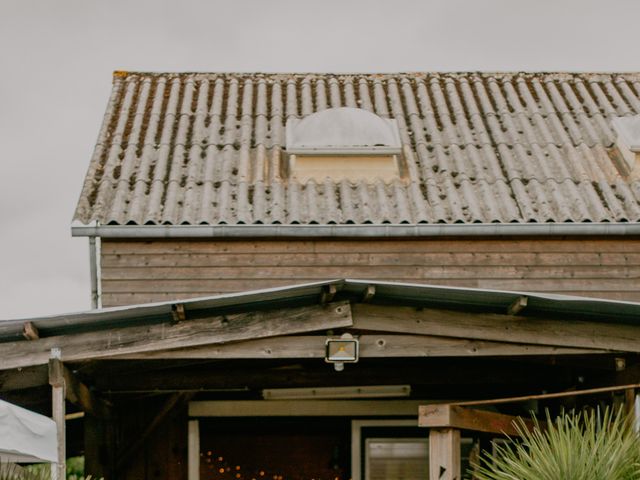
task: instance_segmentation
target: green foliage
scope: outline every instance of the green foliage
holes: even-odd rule
[[[626,417],[620,409],[616,414],[607,409],[603,413],[594,410],[589,413],[565,414],[552,421],[548,414],[546,429],[536,421],[534,430],[529,431],[523,421],[517,426],[521,441],[513,440],[503,446],[497,446],[495,454],[484,453],[481,458],[480,465],[476,465],[475,478],[479,480],[640,480],[640,437],[634,432],[632,420]]]
[[[51,467],[47,464],[39,464],[23,467],[10,463],[4,464],[0,463],[0,480],[51,480]],[[67,460],[67,480],[92,480],[91,476],[84,477],[84,457],[72,457]]]
[[[67,480],[82,480],[84,477],[84,456],[79,456],[77,457],[72,457],[67,459],[66,464]]]
[[[51,476],[49,472],[44,470],[31,470],[27,468],[23,468],[17,465],[9,463],[10,464],[0,464],[0,480],[50,480]]]

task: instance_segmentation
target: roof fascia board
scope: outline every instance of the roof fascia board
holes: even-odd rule
[[[71,228],[73,237],[132,238],[239,238],[262,237],[352,237],[375,238],[474,236],[557,236],[640,235],[640,223],[554,223],[502,224],[422,224],[414,225],[398,224],[376,225],[143,225],[90,225],[74,224]]]

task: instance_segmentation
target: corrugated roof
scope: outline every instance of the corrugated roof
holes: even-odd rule
[[[622,177],[614,164],[612,118],[640,114],[640,73],[612,74],[497,74],[465,73],[437,74],[177,74],[117,73],[113,80],[113,90],[74,219],[83,224],[207,224],[363,224],[584,222],[636,222],[640,220],[640,180]],[[406,177],[387,184],[332,182],[299,184],[286,178],[285,123],[288,118],[301,117],[326,108],[341,106],[361,108],[398,120],[406,165]]]
[[[337,291],[332,301],[362,302],[369,286],[374,286],[375,295],[368,301],[373,304],[407,306],[505,314],[514,301],[523,296],[527,296],[527,308],[519,315],[530,316],[543,316],[573,320],[583,320],[637,324],[640,317],[640,303],[548,294],[437,286],[420,284],[385,282],[369,280],[335,279],[320,282],[219,295],[192,299],[108,308],[90,311],[0,322],[0,342],[23,340],[24,322],[31,322],[38,330],[41,337],[71,334],[148,323],[167,323],[173,321],[172,307],[181,302],[190,318],[277,308],[292,308],[320,303],[323,289],[333,284]]]

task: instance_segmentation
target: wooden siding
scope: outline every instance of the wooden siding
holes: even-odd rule
[[[359,278],[481,288],[557,293],[625,300],[640,301],[640,238],[591,239],[504,239],[344,240],[179,241],[175,240],[131,241],[102,240],[101,253],[102,300],[104,307],[201,296],[337,278]]]

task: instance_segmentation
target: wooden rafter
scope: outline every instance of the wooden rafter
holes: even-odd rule
[[[327,285],[323,286],[320,298],[320,303],[324,305],[332,301],[335,296],[337,292],[337,287],[333,284],[329,284],[331,285]]]
[[[182,303],[179,303],[172,305],[172,313],[173,321],[174,323],[178,323],[186,320],[186,316],[185,305]]]
[[[30,340],[35,340],[39,339],[39,333],[37,327],[31,322],[25,322],[23,325],[23,335],[25,339]]]
[[[528,305],[528,296],[520,296],[511,304],[507,310],[507,315],[517,315],[521,313]]]

